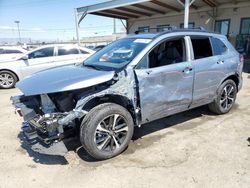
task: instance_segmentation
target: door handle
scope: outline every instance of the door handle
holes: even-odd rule
[[[188,73],[194,69],[191,67],[187,67],[181,72],[186,73]]]
[[[220,60],[216,63],[219,64],[224,64],[224,61],[222,60]]]
[[[151,72],[152,74],[152,70],[148,70],[145,72],[149,75]]]

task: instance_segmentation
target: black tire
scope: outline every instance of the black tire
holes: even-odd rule
[[[112,103],[105,103],[97,106],[92,109],[84,118],[81,125],[80,130],[80,140],[85,150],[94,158],[98,160],[102,160],[111,158],[118,155],[125,150],[129,143],[132,137],[134,129],[134,123],[131,114],[123,107],[119,105]],[[111,127],[110,124],[114,124]],[[118,127],[122,125],[124,127]],[[98,142],[101,140],[104,142]],[[120,130],[125,129],[122,131]],[[105,130],[105,132],[102,131]]]
[[[18,81],[17,76],[13,73],[12,72],[3,70],[4,71],[0,71],[0,88],[3,89],[9,89],[15,87],[16,82]]]
[[[237,94],[237,87],[234,81],[230,79],[222,83],[217,92],[217,96],[215,100],[210,104],[208,106],[210,110],[211,111],[219,115],[228,113],[232,108],[235,102]],[[230,93],[231,88],[233,88],[233,89]],[[224,91],[226,90],[227,92]]]

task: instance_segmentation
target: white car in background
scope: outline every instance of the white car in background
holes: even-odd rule
[[[6,60],[11,59],[17,56],[21,56],[19,55],[25,53],[28,51],[20,47],[0,46],[0,62]]]
[[[6,89],[11,88],[15,86],[16,82],[34,73],[47,69],[55,67],[73,64],[82,62],[91,55],[95,53],[93,50],[75,45],[46,45],[25,53],[18,56],[13,59],[4,61],[0,61],[0,88]]]

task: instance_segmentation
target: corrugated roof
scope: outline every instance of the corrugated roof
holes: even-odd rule
[[[155,15],[162,15],[166,14],[170,12],[180,12],[183,10],[183,6],[176,0],[114,0],[89,6],[81,7],[77,8],[78,13],[84,13],[95,15],[103,16],[107,17],[123,19],[127,19],[143,17],[149,17]],[[195,1],[190,8],[197,10],[203,7],[212,7],[210,8],[219,7],[225,4],[236,4],[242,2],[249,2],[249,0],[195,0]],[[178,0],[183,2],[186,0]]]

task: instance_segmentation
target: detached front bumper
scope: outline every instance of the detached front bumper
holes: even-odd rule
[[[22,140],[28,143],[32,150],[41,154],[51,155],[62,156],[66,155],[66,154],[68,151],[63,141],[55,141],[50,143],[46,143],[47,141],[42,137],[37,134],[37,131],[33,126],[26,122],[24,122],[22,128],[22,132],[25,140]]]
[[[27,140],[31,146],[32,150],[43,154],[54,155],[65,155],[68,151],[66,147],[62,141],[66,138],[74,137],[76,133],[75,130],[75,119],[83,116],[87,113],[81,110],[79,111],[74,110],[69,112],[62,113],[58,112],[52,113],[47,114],[39,113],[39,106],[35,102],[34,98],[27,98],[24,96],[17,96],[11,98],[13,104],[15,108],[17,113],[25,120],[22,127],[22,131],[25,137],[25,140]]]

